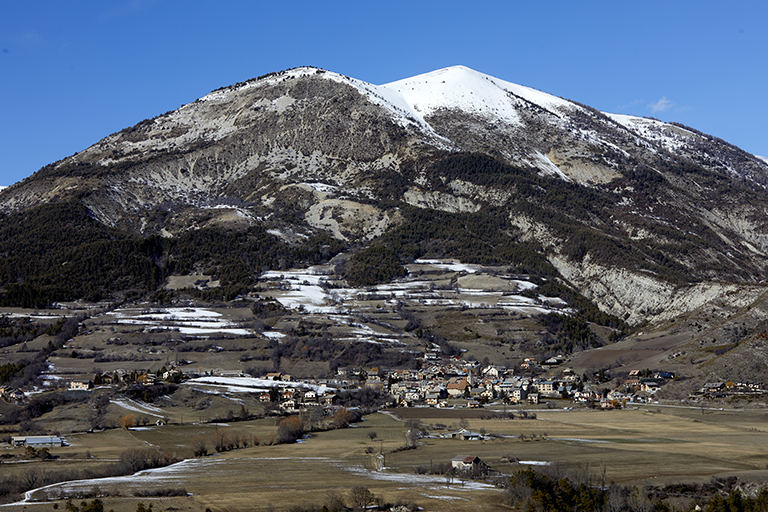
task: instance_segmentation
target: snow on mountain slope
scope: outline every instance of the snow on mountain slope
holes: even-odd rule
[[[197,102],[210,105],[223,105],[232,101],[235,95],[283,81],[313,76],[352,86],[362,94],[372,103],[389,111],[394,121],[401,126],[413,125],[429,137],[438,140],[443,144],[450,142],[437,133],[425,118],[443,109],[451,109],[502,121],[513,127],[523,127],[517,110],[523,101],[530,102],[560,117],[564,109],[580,108],[570,102],[536,90],[501,80],[463,66],[454,66],[383,85],[376,85],[333,72],[311,67],[301,67],[217,90],[201,98]],[[204,139],[217,140],[235,131],[237,115],[219,117],[210,123],[200,124],[198,109],[189,104],[171,114],[180,124],[190,128],[183,139],[194,139],[204,132]],[[266,108],[285,109],[291,106],[293,98],[286,97],[273,100]],[[176,144],[185,142],[176,139]]]
[[[372,103],[391,111],[394,115],[396,122],[403,127],[409,124],[414,124],[423,131],[434,137],[444,140],[444,137],[437,134],[429,123],[425,121],[421,113],[400,93],[385,86],[378,86],[356,79],[351,78],[331,72],[325,72],[328,78],[334,80],[352,85],[368,98]]]
[[[233,92],[240,92],[257,87],[263,87],[276,84],[281,81],[306,77],[315,76],[352,86],[367,98],[372,103],[392,112],[395,121],[403,127],[413,123],[420,129],[435,137],[443,138],[436,134],[430,125],[423,120],[422,116],[404,96],[389,88],[372,84],[334,72],[312,67],[298,67],[293,69],[282,72],[257,80],[252,80],[233,87],[225,88],[212,92],[199,100],[203,102],[222,102],[229,101]]]
[[[280,173],[281,179],[316,180],[321,169],[329,179],[347,175],[332,170],[338,161],[356,172],[390,166],[400,146],[386,135],[380,138],[374,132],[392,122],[406,129],[406,138],[439,150],[492,153],[510,163],[583,184],[607,183],[621,175],[625,160],[635,158],[638,151],[655,160],[662,149],[697,162],[708,162],[711,169],[729,171],[768,186],[767,161],[724,150],[707,135],[656,120],[616,114],[603,114],[579,104],[487,75],[464,66],[453,66],[379,86],[316,67],[301,67],[274,73],[219,89],[194,102],[110,136],[64,162],[95,163],[105,167],[130,164],[162,154],[183,155],[171,164],[143,167],[129,179],[138,186],[151,177],[155,190],[174,197],[197,197],[200,191],[227,186],[256,169],[297,169]],[[203,148],[216,144],[235,146],[226,167]],[[144,204],[162,200],[144,198]],[[211,158],[220,163],[209,165]]]
[[[687,158],[712,170],[729,173],[734,176],[744,178],[759,184],[764,187],[768,187],[768,160],[759,156],[751,155],[714,137],[693,130],[687,129],[681,125],[663,122],[655,119],[643,118],[628,115],[604,113],[609,117],[635,134],[643,138],[646,142],[670,152],[675,155]]]
[[[500,80],[463,66],[453,66],[428,73],[382,85],[380,88],[398,92],[402,97],[422,119],[442,109],[455,109],[501,120],[511,125],[520,125],[521,121],[517,110],[518,97],[551,111],[559,107],[572,106],[569,102],[539,91]]]
[[[280,114],[293,108],[298,100],[289,94],[269,99],[260,96],[258,90],[285,82],[307,79],[323,79],[353,87],[371,103],[389,112],[392,120],[402,127],[413,126],[437,146],[446,149],[453,147],[455,142],[438,133],[426,119],[431,115],[444,110],[460,111],[505,124],[512,130],[526,129],[519,110],[532,104],[552,114],[554,119],[564,120],[568,111],[582,109],[578,105],[542,92],[498,79],[463,66],[454,66],[383,85],[375,85],[337,73],[312,67],[295,68],[219,89],[165,116],[161,116],[151,121],[152,129],[163,136],[131,140],[121,139],[117,146],[113,138],[105,138],[96,148],[107,153],[118,148],[124,153],[180,148],[199,140],[218,141],[241,130],[258,110]],[[584,132],[582,138],[598,141],[597,134]],[[112,157],[100,159],[103,166],[114,163]]]
[[[696,138],[696,134],[680,127],[668,124],[654,119],[644,118],[629,115],[604,113],[609,117],[621,125],[634,132],[649,141],[659,145],[665,149],[675,152],[681,150],[688,144],[690,140]]]

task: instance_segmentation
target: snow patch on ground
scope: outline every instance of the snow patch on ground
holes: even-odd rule
[[[612,114],[606,113],[607,116],[626,128],[636,133],[647,140],[657,144],[670,151],[679,151],[687,147],[690,139],[696,137],[694,133],[677,126],[673,126],[658,120],[620,114]]]
[[[549,157],[537,151],[533,155],[536,161],[531,164],[535,167],[542,170],[547,174],[553,175],[568,182],[572,182],[573,180],[562,172],[559,167],[552,162]]]
[[[460,272],[475,273],[478,271],[477,266],[463,264],[459,262],[445,261],[430,259],[418,259],[413,262],[419,264],[432,266],[454,272]]]
[[[302,183],[302,185],[305,185],[319,192],[328,193],[333,193],[339,188],[336,186],[323,183]]]
[[[202,335],[218,333],[239,336],[247,336],[252,334],[252,330],[235,327],[233,323],[224,319],[221,313],[204,308],[180,308],[161,308],[149,310],[137,308],[127,308],[119,309],[111,313],[117,324],[142,325],[146,328],[155,329],[178,330],[181,334]]]
[[[212,209],[220,209],[231,210],[235,212],[238,217],[253,220],[256,218],[248,211],[242,208],[230,205],[221,204],[219,205],[209,206],[203,208]]]
[[[525,314],[545,314],[564,305],[562,301],[541,297],[537,300],[517,295],[508,295],[509,291],[484,289],[482,284],[443,289],[435,289],[435,281],[422,279],[417,277],[421,271],[441,271],[462,274],[479,275],[483,270],[483,266],[464,264],[458,261],[429,259],[419,259],[407,266],[411,273],[404,279],[363,289],[339,288],[323,268],[313,267],[304,270],[278,271],[267,272],[261,275],[262,280],[279,281],[281,285],[270,294],[286,308],[299,310],[308,313],[325,314],[335,321],[350,324],[345,320],[338,320],[348,311],[354,308],[353,302],[371,297],[391,303],[398,300],[418,301],[423,304],[484,309],[496,307]],[[392,335],[368,327],[354,326],[359,328],[354,334],[359,336],[361,341],[390,343]],[[537,285],[525,280],[505,278],[503,282],[506,290],[522,291],[535,289]]]
[[[26,492],[24,500],[15,503],[0,505],[0,507],[9,507],[20,506],[51,498],[55,499],[64,498],[77,494],[81,494],[94,488],[110,485],[118,485],[122,488],[138,489],[148,485],[160,487],[180,487],[184,485],[187,472],[203,464],[209,463],[209,459],[189,459],[161,468],[151,469],[124,476],[89,479],[57,483],[31,490]]]
[[[67,315],[63,314],[37,314],[31,315],[20,313],[8,313],[8,314],[1,315],[10,318],[29,318],[35,320],[52,320],[56,319],[67,318]]]
[[[318,393],[324,393],[330,391],[335,391],[335,389],[322,385],[315,385],[302,382],[288,381],[278,381],[246,377],[227,377],[207,376],[187,380],[183,383],[186,385],[198,385],[217,386],[235,392],[263,392],[273,387],[294,387],[310,389],[314,390]]]
[[[435,499],[451,502],[454,501],[465,501],[468,499],[467,498],[455,496],[447,496],[433,495],[423,494],[426,498]]]
[[[122,399],[110,400],[110,403],[114,404],[127,410],[161,418],[165,417],[166,415],[163,410],[145,403],[129,399]]]
[[[555,438],[548,438],[552,440],[563,441],[575,442],[584,443],[589,443],[608,444],[612,444],[612,441],[602,440],[589,439],[577,438],[565,438],[553,437]]]
[[[428,475],[422,475],[407,473],[398,473],[385,471],[374,471],[365,469],[361,467],[347,466],[340,466],[347,471],[354,474],[368,479],[400,483],[414,485],[429,491],[449,489],[453,491],[460,490],[466,491],[498,489],[493,485],[485,482],[471,480],[461,481],[455,480],[452,485],[446,487],[446,479],[444,476]]]

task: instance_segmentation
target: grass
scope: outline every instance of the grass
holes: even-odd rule
[[[604,467],[607,480],[636,485],[702,481],[718,475],[739,474],[758,480],[767,478],[768,433],[753,426],[766,423],[764,411],[701,413],[696,410],[678,409],[662,414],[641,410],[603,411],[578,410],[566,411],[536,410],[537,420],[481,419],[474,415],[464,415],[470,429],[500,435],[492,440],[473,442],[435,438],[421,439],[418,450],[392,451],[405,444],[406,419],[420,418],[425,425],[440,423],[448,425],[460,421],[457,411],[432,409],[398,409],[404,418],[374,413],[353,428],[317,433],[304,443],[244,448],[201,458],[177,477],[141,483],[144,488],[183,486],[194,495],[189,498],[144,498],[144,503],[157,502],[156,509],[174,506],[182,510],[219,511],[285,509],[298,505],[323,504],[329,491],[347,496],[351,488],[360,484],[390,502],[413,501],[428,510],[499,510],[504,493],[491,487],[476,489],[457,480],[449,486],[443,477],[415,475],[414,468],[436,466],[460,454],[477,455],[497,470],[509,474],[525,465],[503,460],[538,461],[573,467],[589,467],[596,480]],[[83,454],[87,448],[99,461],[118,456],[121,447],[155,445],[183,457],[190,457],[189,440],[196,435],[211,436],[220,425],[186,424],[135,431],[119,431],[71,436],[72,446],[54,450],[63,459],[49,464],[82,464],[94,462],[63,460],[69,454]],[[229,432],[257,435],[263,442],[271,438],[276,429],[274,418],[229,424]],[[383,475],[372,471],[375,459],[365,449],[384,450],[386,470]],[[104,501],[118,512],[125,503],[137,503],[134,497],[110,497]],[[126,492],[135,484],[115,484],[114,489]]]

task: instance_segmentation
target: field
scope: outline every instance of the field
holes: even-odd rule
[[[366,289],[348,288],[321,267],[262,275],[257,296],[226,304],[201,303],[185,295],[170,304],[70,305],[54,311],[2,310],[5,322],[16,328],[29,318],[39,333],[63,316],[77,324],[69,331],[9,339],[2,345],[2,364],[26,361],[40,373],[25,381],[23,405],[0,400],[0,416],[9,419],[36,400],[56,397],[56,406],[3,423],[4,435],[62,433],[69,446],[50,449],[56,460],[31,460],[22,448],[0,448],[0,486],[11,479],[31,484],[15,488],[32,489],[24,501],[5,506],[6,510],[48,511],[69,497],[100,497],[116,512],[134,512],[139,502],[154,504],[154,510],[203,511],[282,510],[328,504],[338,496],[351,506],[351,489],[365,486],[385,503],[415,504],[426,511],[502,510],[507,493],[493,482],[447,477],[441,473],[457,455],[479,456],[502,482],[518,470],[531,467],[559,476],[570,474],[595,485],[661,486],[680,483],[704,484],[715,478],[738,477],[745,491],[768,482],[768,417],[764,396],[704,400],[692,406],[687,397],[714,375],[706,365],[720,348],[762,325],[763,309],[698,313],[590,350],[577,351],[559,368],[535,368],[524,374],[521,363],[527,356],[539,361],[553,354],[544,339],[554,340],[541,315],[570,312],[559,298],[532,295],[533,283],[504,269],[422,260],[410,265],[407,279]],[[539,406],[501,406],[501,399],[480,409],[468,409],[466,399],[447,399],[456,408],[402,407],[371,414],[349,428],[316,432],[294,444],[277,444],[276,418],[262,416],[279,406],[260,401],[266,372],[289,374],[298,400],[309,385],[361,390],[356,368],[372,372],[440,365],[457,374],[464,362],[475,371],[490,364],[543,380],[568,374],[603,393],[621,387],[631,370],[671,371],[677,375],[649,400],[656,403],[619,410],[589,410],[571,401],[548,396]],[[182,462],[125,476],[64,482],[42,488],[40,474],[104,474],[125,452],[155,447]],[[136,386],[140,374],[158,375],[177,367],[188,381]],[[440,438],[440,434],[463,427],[484,435],[482,442]],[[215,452],[213,440],[221,435],[240,440],[234,450]],[[405,450],[408,429],[421,426],[417,448]],[[206,440],[209,455],[195,458],[192,446],[194,438]],[[89,382],[95,383],[89,391],[66,390],[70,381]],[[335,396],[324,421],[350,397]],[[742,323],[738,330],[721,323],[727,312]],[[249,388],[226,380],[245,374],[251,375]],[[612,329],[591,324],[592,331],[607,340]],[[119,428],[124,417],[132,414],[137,424],[129,430]],[[392,398],[368,399],[369,410]],[[421,381],[447,385],[432,374]],[[304,423],[323,421],[305,412]],[[181,489],[189,496],[161,496]],[[395,374],[382,373],[382,384]]]
[[[594,482],[660,486],[668,483],[705,482],[713,477],[738,476],[741,480],[762,483],[768,480],[768,410],[730,411],[654,407],[649,410],[636,409],[612,411],[545,409],[529,410],[537,419],[480,419],[491,412],[414,408],[374,414],[350,428],[317,433],[297,444],[248,447],[182,462],[174,466],[127,477],[60,484],[32,493],[32,499],[50,499],[95,488],[116,496],[104,498],[107,506],[117,511],[134,509],[138,501],[157,503],[154,509],[202,511],[286,510],[293,506],[326,503],[331,492],[348,498],[351,487],[364,486],[389,503],[412,502],[427,510],[497,510],[503,506],[504,492],[484,482],[416,474],[416,468],[433,469],[458,455],[478,455],[495,470],[508,475],[528,465],[555,467],[590,473]],[[66,437],[71,446],[52,450],[62,457],[56,461],[25,464],[16,471],[26,471],[33,465],[92,464],[81,459],[86,450],[98,461],[118,457],[118,447],[155,445],[183,457],[190,457],[189,440],[196,435],[212,436],[217,429],[224,428],[231,434],[255,435],[265,443],[275,432],[274,419],[216,425],[174,425],[129,431],[117,430]],[[471,430],[484,432],[493,439],[473,442],[439,438],[438,424],[453,428],[465,421]],[[420,439],[416,450],[392,451],[405,444],[406,421],[418,419],[430,435]],[[131,498],[136,490],[173,488],[184,487],[192,496],[167,498]],[[50,510],[50,500],[43,504],[25,503],[26,510]],[[375,452],[384,452],[384,470],[377,471]]]

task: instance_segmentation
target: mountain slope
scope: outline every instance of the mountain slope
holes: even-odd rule
[[[400,264],[414,257],[437,254],[519,266],[564,279],[606,311],[634,322],[671,317],[701,305],[721,283],[754,284],[764,280],[768,253],[768,163],[718,139],[686,127],[600,111],[458,66],[379,86],[315,68],[299,68],[262,77],[214,91],[199,100],[106,137],[84,151],[43,168],[28,179],[0,192],[0,206],[10,224],[31,207],[45,208],[56,202],[79,203],[107,228],[144,237],[158,235],[172,240],[203,229],[233,231],[258,228],[295,247],[308,237],[334,238],[337,249],[394,248],[392,264]],[[21,271],[10,272],[4,284],[34,280]],[[182,266],[199,270],[213,261],[202,258]],[[173,259],[166,255],[156,259],[162,272]],[[420,229],[439,221],[448,231]],[[245,273],[261,270],[247,263]]]

